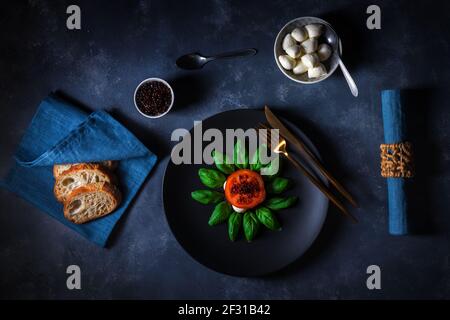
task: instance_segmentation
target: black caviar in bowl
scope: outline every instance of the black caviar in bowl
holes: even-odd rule
[[[158,117],[163,115],[168,112],[171,107],[173,103],[173,92],[170,86],[164,81],[157,79],[149,79],[144,81],[137,87],[134,98],[136,106],[140,112],[146,116],[151,117]]]

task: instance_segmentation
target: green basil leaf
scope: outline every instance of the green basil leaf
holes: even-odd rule
[[[268,208],[264,207],[259,207],[256,211],[256,215],[259,221],[270,230],[280,230],[281,228],[279,223],[274,214]]]
[[[208,190],[196,190],[191,193],[191,197],[195,200],[201,203],[206,205],[211,204],[215,204],[222,200],[224,196],[223,193],[220,193],[216,191]]]
[[[235,168],[233,163],[229,156],[220,152],[214,149],[213,154],[213,158],[216,166],[219,170],[225,174],[230,174],[234,172]]]
[[[254,171],[258,171],[261,169],[262,165],[260,161],[259,150],[261,149],[258,147],[252,157],[250,163],[250,169]]]
[[[259,222],[257,218],[253,212],[248,211],[244,214],[243,221],[243,227],[245,236],[248,242],[250,242],[253,240],[257,233],[259,228]]]
[[[205,186],[212,188],[217,188],[222,187],[226,179],[226,177],[220,172],[216,170],[212,169],[209,169],[201,168],[198,173],[201,181]]]
[[[285,191],[290,185],[290,180],[286,178],[279,177],[275,177],[274,179],[270,181],[271,182],[267,184],[268,192],[271,193],[275,194],[279,194]]]
[[[226,221],[229,217],[233,210],[231,206],[227,201],[223,201],[216,205],[216,206],[210,218],[208,223],[211,227],[212,226],[219,224]]]
[[[231,241],[235,241],[242,223],[242,214],[235,212],[233,212],[230,216],[228,220],[228,234]]]
[[[247,151],[245,147],[245,143],[241,140],[239,138],[235,145],[233,159],[234,157],[234,163],[236,167],[240,169],[244,169],[248,168],[249,164],[248,152]]]
[[[291,196],[287,197],[275,197],[267,200],[265,204],[266,207],[273,210],[278,210],[287,208],[291,206],[296,202],[298,198],[295,196]]]

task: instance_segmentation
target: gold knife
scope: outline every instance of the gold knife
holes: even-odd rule
[[[355,207],[359,206],[350,194],[325,168],[322,164],[317,158],[302,141],[292,134],[285,126],[273,113],[266,105],[265,107],[265,112],[266,118],[269,123],[274,129],[278,129],[280,133],[285,139],[296,147],[300,151],[304,153],[307,157],[319,170],[330,182],[342,195],[345,198]]]

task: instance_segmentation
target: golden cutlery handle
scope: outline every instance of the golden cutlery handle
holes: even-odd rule
[[[321,184],[319,180],[315,177],[300,163],[294,158],[292,157],[287,153],[283,153],[286,158],[297,168],[320,190],[323,194],[339,208],[342,213],[351,219],[354,223],[358,222],[356,218],[354,216],[350,214],[342,204],[330,191]]]
[[[358,205],[351,195],[329,172],[316,157],[309,149],[307,149],[309,148],[302,143],[298,145],[300,149],[302,149],[314,164],[317,166],[320,171],[330,182],[354,207],[358,207]]]

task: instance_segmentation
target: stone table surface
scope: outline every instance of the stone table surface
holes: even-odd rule
[[[0,7],[0,166],[3,173],[38,104],[50,92],[58,90],[94,110],[107,109],[160,157],[159,163],[114,232],[107,249],[96,246],[6,190],[0,189],[0,298],[68,298],[216,298],[220,299],[253,298],[257,299],[450,298],[450,173],[449,58],[449,1],[174,1],[76,1],[81,8],[82,30],[70,31],[66,28],[66,9],[71,1],[2,1]],[[263,278],[239,278],[216,273],[197,263],[183,250],[169,230],[162,207],[161,184],[171,148],[170,135],[175,128],[191,128],[194,120],[201,120],[222,111],[239,108],[261,108],[265,103],[298,125],[318,147],[326,164],[359,200],[361,207],[353,211],[361,223],[352,225],[331,208],[322,232],[307,254],[281,272]],[[379,144],[383,142],[380,100],[380,91],[386,88],[408,89],[409,108],[418,110],[415,130],[419,139],[418,151],[425,160],[416,185],[422,189],[413,200],[420,200],[414,207],[419,227],[413,235],[397,237],[388,235],[386,185],[379,172]],[[344,60],[359,86],[360,97],[352,97],[340,71],[321,84],[306,86],[290,81],[277,69],[273,55],[273,44],[277,33],[286,22],[300,16],[319,16],[332,23],[342,38]],[[135,86],[146,77],[161,77],[173,84],[178,99],[170,115],[158,120],[145,119],[136,112],[132,99]],[[252,46],[260,50],[255,57],[207,65],[200,73],[178,70],[174,62],[180,54],[195,51],[209,54]],[[82,271],[82,290],[66,289],[66,266],[78,264]],[[379,265],[382,272],[382,290],[368,290],[366,268],[373,264]],[[366,9],[372,3],[381,7],[381,30],[368,30]]]

